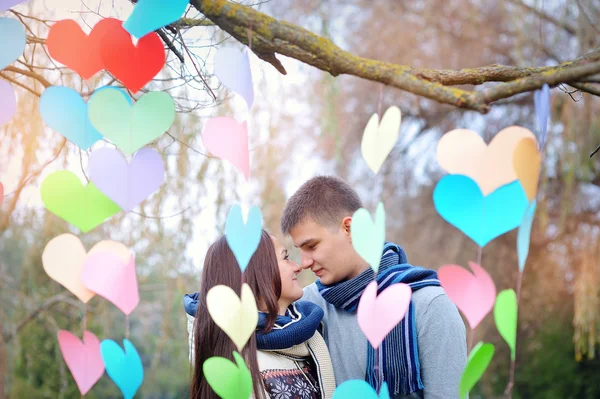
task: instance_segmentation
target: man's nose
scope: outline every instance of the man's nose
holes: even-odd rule
[[[304,253],[302,253],[302,267],[303,269],[307,269],[311,267],[313,263],[313,261],[312,257]]]

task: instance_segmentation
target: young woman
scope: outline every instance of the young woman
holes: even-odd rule
[[[257,399],[312,399],[331,398],[335,389],[335,379],[328,350],[320,332],[323,310],[311,302],[299,301],[303,293],[296,277],[302,268],[289,259],[287,251],[278,241],[263,230],[260,242],[244,273],[243,281],[248,284],[254,293],[259,311],[259,320],[256,332],[241,352],[253,377],[253,397]],[[188,331],[190,335],[190,357],[193,364],[193,374],[190,389],[190,399],[201,399],[218,398],[203,376],[202,367],[205,360],[216,355],[233,360],[232,353],[236,348],[229,338],[213,321],[205,304],[207,292],[216,285],[227,285],[240,294],[242,275],[236,259],[223,236],[210,247],[207,253],[202,274],[201,289],[199,293],[184,296],[184,304],[188,319]]]

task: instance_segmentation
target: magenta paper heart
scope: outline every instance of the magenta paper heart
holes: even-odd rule
[[[139,296],[134,257],[132,254],[128,263],[124,263],[122,259],[116,254],[107,252],[100,252],[90,255],[86,258],[81,276],[83,284],[90,290],[95,292],[111,302],[125,314],[129,315],[139,303]]]
[[[101,148],[92,152],[89,158],[89,169],[90,179],[99,190],[126,212],[131,210],[147,198],[163,184],[165,172],[163,161],[160,155],[154,150],[150,148],[144,148],[135,153],[129,164],[126,159],[118,150],[110,148]]]
[[[239,124],[233,119],[229,117],[217,117],[209,120],[206,125],[202,133],[202,139],[204,144],[210,153],[217,157],[228,161],[244,174],[246,181],[249,177],[249,167],[248,131],[246,122]]]
[[[406,284],[400,283],[391,285],[384,290],[377,297],[377,282],[373,280],[366,288],[362,295],[358,306],[357,313],[358,324],[372,346],[375,350],[379,347],[386,336],[404,317],[409,307],[412,295],[412,289]]]
[[[105,368],[100,349],[100,342],[96,336],[90,331],[84,331],[84,335],[83,342],[77,337],[70,332],[65,330],[60,330],[57,335],[60,349],[64,359],[82,395],[85,395],[97,382],[104,374]]]
[[[479,265],[473,262],[469,262],[469,266],[473,270],[474,274],[462,267],[457,265],[446,265],[441,267],[438,271],[438,277],[442,286],[449,297],[463,314],[467,320],[471,328],[474,329],[492,309],[494,305],[496,296],[496,288],[493,280],[486,270]]]

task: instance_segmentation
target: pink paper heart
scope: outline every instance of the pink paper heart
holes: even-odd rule
[[[86,330],[84,334],[83,342],[77,337],[70,332],[65,330],[60,330],[57,335],[60,349],[64,359],[82,395],[85,395],[97,382],[104,374],[105,368],[100,349],[100,342],[96,336],[91,332]]]
[[[438,277],[449,298],[455,303],[458,308],[464,315],[473,330],[492,309],[494,305],[496,297],[496,288],[493,280],[486,270],[479,265],[473,262],[469,262],[469,266],[473,270],[474,274],[462,267],[457,265],[446,265],[441,267],[438,271]]]
[[[129,262],[125,263],[118,255],[108,252],[100,252],[88,255],[85,261],[81,277],[83,284],[90,290],[95,292],[111,302],[125,314],[129,315],[139,303],[139,296],[135,265],[135,260],[133,254],[130,258]]]
[[[375,350],[380,346],[385,337],[404,317],[408,309],[412,295],[412,289],[406,284],[393,284],[385,289],[377,297],[377,282],[373,281],[367,287],[363,293],[360,300],[357,311],[358,324]]]
[[[215,156],[228,161],[245,175],[247,180],[249,177],[249,167],[248,132],[247,123],[238,124],[235,120],[229,117],[217,117],[209,120],[206,125],[202,133],[202,138],[203,142],[209,151]]]

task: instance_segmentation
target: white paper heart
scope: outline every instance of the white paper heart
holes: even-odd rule
[[[373,114],[369,120],[365,128],[361,144],[361,149],[362,155],[370,169],[376,174],[393,148],[398,138],[401,121],[401,112],[399,108],[395,106],[391,106],[386,110],[380,124],[378,114]]]

